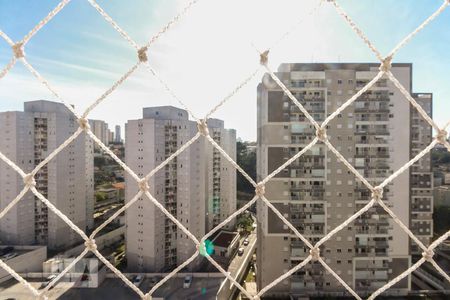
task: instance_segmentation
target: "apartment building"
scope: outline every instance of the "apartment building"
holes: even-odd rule
[[[78,129],[78,123],[70,111],[61,103],[39,100],[24,103],[24,111],[0,112],[0,125],[4,135],[0,141],[0,151],[26,172],[30,172],[54,150]],[[93,224],[93,209],[94,201],[93,178],[93,149],[92,140],[87,138],[83,132],[79,137],[70,144],[38,172],[35,177],[37,190],[41,193],[79,227],[84,230],[92,228]],[[34,244],[47,245],[49,249],[57,250],[66,248],[82,240],[68,225],[52,212],[36,197],[29,191],[0,221],[0,239],[3,244],[25,245]],[[2,161],[0,165],[0,204],[2,209],[18,195],[24,186],[22,178],[13,170]]]
[[[89,123],[91,130],[101,142],[107,146],[108,146],[110,142],[113,142],[113,134],[109,129],[108,125],[105,121],[101,120],[95,120],[91,119],[90,118]],[[94,147],[96,150],[100,150],[100,147],[95,143],[94,142]]]
[[[120,125],[116,125],[115,127],[115,131],[114,138],[115,143],[120,143],[122,142],[121,135],[121,129]]]
[[[218,225],[236,210],[236,172],[234,168],[220,153],[211,143],[206,142],[205,145],[208,158],[206,168],[206,178],[207,182],[206,187],[207,206],[206,210],[207,214],[207,219],[206,230],[208,231]],[[215,142],[220,145],[231,158],[236,159],[236,131],[233,129],[224,129],[224,121],[216,119],[209,119],[208,122],[209,133]],[[235,218],[223,228],[234,229]]]
[[[425,148],[431,140],[431,131],[410,108],[410,104],[387,78],[383,78],[327,125],[327,136],[336,149],[373,185],[377,185],[402,166],[417,153],[419,147]],[[284,216],[313,244],[364,206],[370,201],[371,193],[323,143],[320,142],[267,183],[265,195]],[[408,237],[380,206],[375,206],[345,228],[337,233],[321,247],[321,254],[332,269],[349,285],[359,292],[370,292],[382,286],[410,266],[413,248]],[[306,146],[315,138],[315,128],[267,73],[258,87],[258,143],[257,147],[258,179],[265,177]],[[377,64],[364,63],[310,64],[294,64],[281,64],[276,74],[319,124],[380,72]],[[258,209],[258,239],[257,256],[258,270],[257,283],[262,288],[309,256],[309,250],[271,210],[259,202]],[[416,232],[421,232],[424,242],[432,230],[431,208],[432,197],[428,190],[430,183],[430,162],[428,157],[418,162],[410,172],[404,172],[384,189],[383,199],[396,215]],[[317,292],[341,292],[345,289],[318,263],[314,262],[306,266],[270,290],[268,294],[295,295]],[[412,91],[412,64],[393,64],[391,71],[408,90]],[[395,292],[406,292],[410,287],[410,279],[406,278],[391,288]],[[431,112],[431,94],[415,94],[416,98]]]
[[[410,194],[410,210],[411,214],[409,227],[422,243],[428,245],[431,243],[433,234],[433,219],[432,217],[434,204],[433,199],[433,176],[431,160],[431,153],[428,153],[412,166],[409,170],[411,175]],[[410,154],[411,158],[415,156],[430,144],[432,140],[432,127],[423,119],[415,108],[411,107],[410,119],[411,129],[411,145]],[[432,117],[432,93],[414,93],[412,96],[428,115]],[[422,250],[412,241],[411,246],[412,255],[421,257]]]
[[[203,236],[213,224],[227,217],[235,208],[235,191],[228,191],[235,186],[235,170],[224,162],[209,146],[205,138],[201,137],[171,161],[149,180],[150,193],[192,233],[199,238]],[[140,271],[153,272],[170,270],[188,259],[196,250],[195,245],[180,229],[146,198],[142,197],[126,211],[127,230],[126,235],[128,267],[132,271]],[[187,111],[169,106],[143,108],[143,118],[138,120],[129,120],[125,126],[126,141],[125,150],[126,162],[141,178],[160,164],[197,133],[197,123],[189,120]],[[231,135],[226,135],[221,121],[210,119],[208,123],[212,137],[229,152],[230,156],[235,156],[235,131],[230,131]],[[138,191],[138,186],[134,179],[126,175],[126,201],[130,201]],[[196,269],[202,260],[198,259],[189,265],[189,269]]]

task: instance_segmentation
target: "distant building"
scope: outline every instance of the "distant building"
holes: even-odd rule
[[[410,167],[410,222],[409,227],[424,245],[430,245],[433,234],[433,176],[431,160],[431,153],[428,153],[417,162]],[[410,122],[411,126],[410,133],[410,158],[413,158],[430,144],[432,140],[432,128],[415,109],[411,107],[410,112]],[[432,93],[413,93],[412,95],[417,102],[429,116],[432,116]],[[412,255],[419,256],[422,252],[421,248],[413,242],[410,242]]]
[[[39,100],[24,103],[24,112],[18,111],[4,112],[0,113],[0,127],[3,133],[0,143],[0,151],[26,172],[30,172],[78,129],[77,121],[71,112],[61,103]],[[37,190],[42,194],[75,224],[83,230],[93,227],[94,194],[93,179],[93,149],[92,140],[83,133],[39,171],[35,177]],[[35,244],[47,245],[49,249],[61,249],[81,241],[81,237],[75,232],[59,217],[49,210],[47,206],[29,191],[0,221],[0,239],[2,243],[7,244],[24,245]],[[23,179],[1,160],[0,165],[0,205],[2,209],[18,195],[23,187]]]
[[[115,141],[116,143],[120,143],[122,142],[121,135],[121,129],[120,125],[116,125],[115,128]]]
[[[434,199],[434,205],[435,207],[444,206],[450,207],[450,185],[445,185],[443,186],[439,186],[434,188],[434,193],[433,191]]]
[[[90,118],[89,123],[91,130],[94,134],[101,142],[107,146],[109,145],[110,141],[112,142],[111,137],[111,133],[106,122],[102,120],[95,120],[91,119]],[[100,150],[100,149],[99,145],[95,143],[95,145],[94,146],[96,150]]]
[[[432,139],[430,126],[422,120],[395,86],[387,78],[383,78],[331,121],[327,127],[327,136],[336,149],[373,185],[377,185],[426,147]],[[278,174],[266,184],[266,196],[281,213],[313,244],[367,204],[372,194],[323,143],[319,142]],[[369,293],[381,287],[405,270],[411,265],[412,257],[418,250],[403,231],[382,208],[376,205],[336,234],[320,248],[321,255],[329,266],[350,286],[358,292]],[[315,138],[316,130],[306,117],[273,80],[267,73],[258,87],[258,124],[257,173],[260,181],[305,147]],[[319,124],[378,74],[379,65],[367,63],[357,64],[293,64],[281,64],[276,74]],[[399,176],[384,189],[383,199],[391,209],[425,244],[429,244],[432,233],[432,217],[433,207],[431,162],[428,154],[408,170]],[[304,260],[309,254],[309,250],[267,206],[258,203],[257,281],[260,288],[265,286]],[[297,295],[316,292],[343,292],[343,287],[316,262],[307,265],[269,291],[267,295]],[[412,84],[412,64],[393,64],[391,71],[410,92]],[[415,99],[431,115],[432,94],[414,94]],[[407,293],[411,286],[408,276],[392,288],[397,293]]]
[[[201,137],[171,161],[161,170],[151,177],[149,183],[151,194],[193,234],[198,237],[202,236],[213,226],[230,215],[236,209],[235,180],[236,173],[233,167],[214,150],[206,139]],[[126,237],[128,266],[131,271],[139,271],[156,272],[173,268],[188,259],[197,250],[191,240],[157,208],[149,203],[149,199],[141,199],[126,211],[127,232]],[[143,118],[138,120],[129,120],[125,126],[126,139],[125,152],[126,163],[142,177],[160,164],[198,132],[196,121],[189,121],[187,111],[170,106],[143,108]],[[208,123],[210,133],[214,140],[226,150],[232,158],[235,158],[235,131],[223,129],[223,121],[211,119]],[[130,201],[138,191],[137,182],[126,173],[126,201]],[[188,265],[188,269],[194,269],[200,264],[200,259]]]
[[[113,143],[115,140],[114,132],[112,132],[112,131],[108,129],[109,139],[109,144]]]
[[[113,187],[114,188],[101,188],[96,191],[96,192],[104,194],[106,199],[104,200],[113,200],[118,199],[119,195],[119,191],[117,188]]]
[[[214,238],[212,241],[214,248],[214,255],[225,258],[230,258],[235,254],[239,247],[239,243],[240,237],[239,233],[235,232],[224,231],[220,231]]]
[[[435,175],[433,179],[434,185],[434,187],[437,187],[443,185],[443,178],[441,177],[436,177],[436,173],[433,175]]]
[[[450,173],[444,173],[444,184],[446,185],[450,185]]]
[[[206,227],[208,231],[220,223],[236,210],[236,170],[220,153],[211,143],[207,142],[205,144],[206,149],[205,158],[207,158],[206,189],[207,204],[206,211],[208,217]],[[208,124],[209,132],[211,136],[225,151],[232,158],[236,159],[236,131],[232,129],[224,129],[224,121],[216,119],[209,119]],[[235,220],[231,220],[227,225],[226,228],[234,228]]]

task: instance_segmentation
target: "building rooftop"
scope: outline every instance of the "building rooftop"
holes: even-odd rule
[[[157,106],[153,107],[149,107],[143,108],[143,118],[146,119],[157,119],[161,120],[172,119],[189,120],[188,112],[186,110],[182,109],[172,106]]]
[[[227,249],[232,242],[239,234],[236,232],[221,231],[213,240],[214,247],[215,246],[222,247]]]
[[[46,100],[33,100],[35,101],[30,101],[24,102],[24,111],[27,112],[40,112],[57,113],[55,112],[61,113],[72,114],[69,110],[63,103],[59,102],[52,101]],[[74,105],[71,106],[74,107]]]
[[[351,70],[360,71],[368,71],[372,68],[380,66],[380,63],[341,63],[331,62],[329,63],[283,63],[278,67],[278,72],[301,71],[313,71],[336,70],[347,69]],[[392,67],[407,67],[412,68],[412,63],[392,63]]]
[[[112,186],[116,189],[121,189],[121,190],[125,189],[125,183],[123,182],[116,182],[118,183],[113,183]]]

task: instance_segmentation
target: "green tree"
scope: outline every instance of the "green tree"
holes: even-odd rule
[[[439,235],[443,234],[449,230],[450,228],[450,207],[446,206],[436,206],[438,207],[434,207],[433,217],[434,225],[434,233]]]
[[[106,200],[106,194],[103,192],[96,192],[95,194],[96,202],[100,202]]]
[[[248,150],[248,142],[244,142],[239,139],[236,144],[236,150],[237,162],[240,167],[254,180],[256,180],[256,152]],[[254,188],[251,184],[241,173],[237,171],[237,189],[239,197],[245,199],[251,199],[254,194]]]
[[[250,214],[244,214],[239,217],[238,216],[237,222],[236,224],[237,228],[242,228],[244,232],[248,233],[252,231],[253,229],[253,223],[254,221]]]

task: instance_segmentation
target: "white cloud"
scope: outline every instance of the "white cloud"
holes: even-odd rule
[[[259,56],[251,44],[253,43],[262,51],[275,44],[270,53],[269,65],[274,71],[281,62],[318,62],[375,61],[374,56],[331,6],[316,0],[285,0],[281,1],[265,0],[209,0],[199,2],[175,25],[149,48],[149,62],[172,89],[198,117],[202,117],[223,98],[227,95],[259,66]],[[79,79],[68,78],[63,74],[48,74],[50,83],[55,86],[66,101],[77,105],[79,111],[89,105],[118,79],[132,64],[127,47],[119,35],[113,40],[99,32],[90,33],[80,32],[113,47],[119,46],[125,55],[116,59],[108,55],[107,46],[103,61],[100,54],[98,63],[78,65],[73,61],[36,61],[52,64],[53,68],[69,68],[73,72],[77,71],[87,78]],[[123,124],[128,120],[141,117],[142,106],[171,105],[180,106],[145,68],[141,68],[91,113],[92,117],[104,119],[112,125]],[[212,116],[224,119],[227,127],[236,128],[238,135],[246,139],[256,140],[256,88],[263,74],[263,69],[259,74]],[[0,99],[4,99],[0,107],[17,106],[12,104],[38,98],[49,98],[44,88],[39,86],[35,79],[15,71],[0,81]],[[167,12],[154,12],[158,24],[144,25],[129,33],[138,41],[147,40],[159,30],[148,30],[162,27],[170,20],[161,18]],[[279,37],[296,25],[289,36],[278,43]],[[177,0],[177,7],[180,11],[188,1]],[[128,30],[135,21],[130,19],[130,24],[118,23]],[[110,11],[113,18],[116,12]],[[321,5],[311,14],[317,5]],[[110,63],[110,69],[104,68]]]

